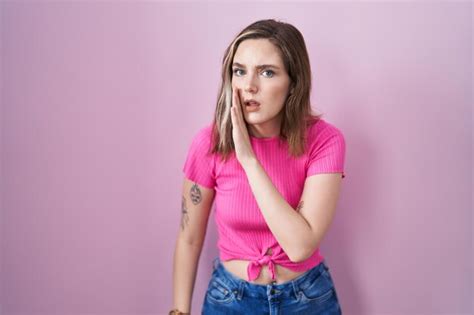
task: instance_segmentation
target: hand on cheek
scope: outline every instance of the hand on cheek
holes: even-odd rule
[[[251,144],[247,128],[245,122],[243,114],[243,110],[244,110],[240,101],[240,90],[233,86],[232,93],[231,120],[232,120],[232,134],[235,148],[236,156],[238,160],[241,164],[246,162],[250,159],[255,157]]]

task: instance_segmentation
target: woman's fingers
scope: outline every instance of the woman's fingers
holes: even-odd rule
[[[239,99],[238,90],[237,88],[233,88],[233,101],[232,108],[234,116],[234,121],[236,125],[236,127],[240,128],[241,120],[239,108],[240,104],[239,103]]]
[[[235,95],[234,99],[234,103],[236,118],[238,121],[239,127],[241,127],[244,125],[243,118],[242,108],[241,105],[239,91],[236,87],[235,89],[235,91],[234,95]]]
[[[231,110],[231,114],[232,124],[236,129],[238,124],[237,120],[236,107],[236,90],[234,87],[232,92],[233,96]]]

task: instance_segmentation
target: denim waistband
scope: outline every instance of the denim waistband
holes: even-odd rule
[[[300,290],[300,288],[304,288],[307,287],[319,277],[323,271],[329,269],[324,258],[320,263],[294,279],[288,281],[283,283],[277,284],[273,282],[269,284],[257,284],[249,282],[236,276],[226,269],[218,256],[213,261],[213,276],[216,277],[227,285],[238,297],[242,297],[244,290],[246,296],[251,296],[258,299],[263,299],[267,300],[270,296],[277,296],[281,299],[288,298],[295,298]]]

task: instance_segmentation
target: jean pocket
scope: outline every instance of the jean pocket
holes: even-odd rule
[[[231,288],[217,277],[213,277],[210,282],[206,293],[207,298],[212,301],[216,303],[229,303],[234,300],[234,296]]]
[[[329,272],[324,268],[319,275],[312,280],[303,281],[299,286],[299,296],[300,300],[305,301],[312,301],[322,303],[330,299],[334,294],[334,286],[330,277]]]

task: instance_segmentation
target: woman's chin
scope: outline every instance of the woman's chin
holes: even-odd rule
[[[264,121],[263,120],[255,117],[250,117],[253,115],[249,115],[249,116],[245,118],[245,121],[249,124],[253,125],[260,124]]]

